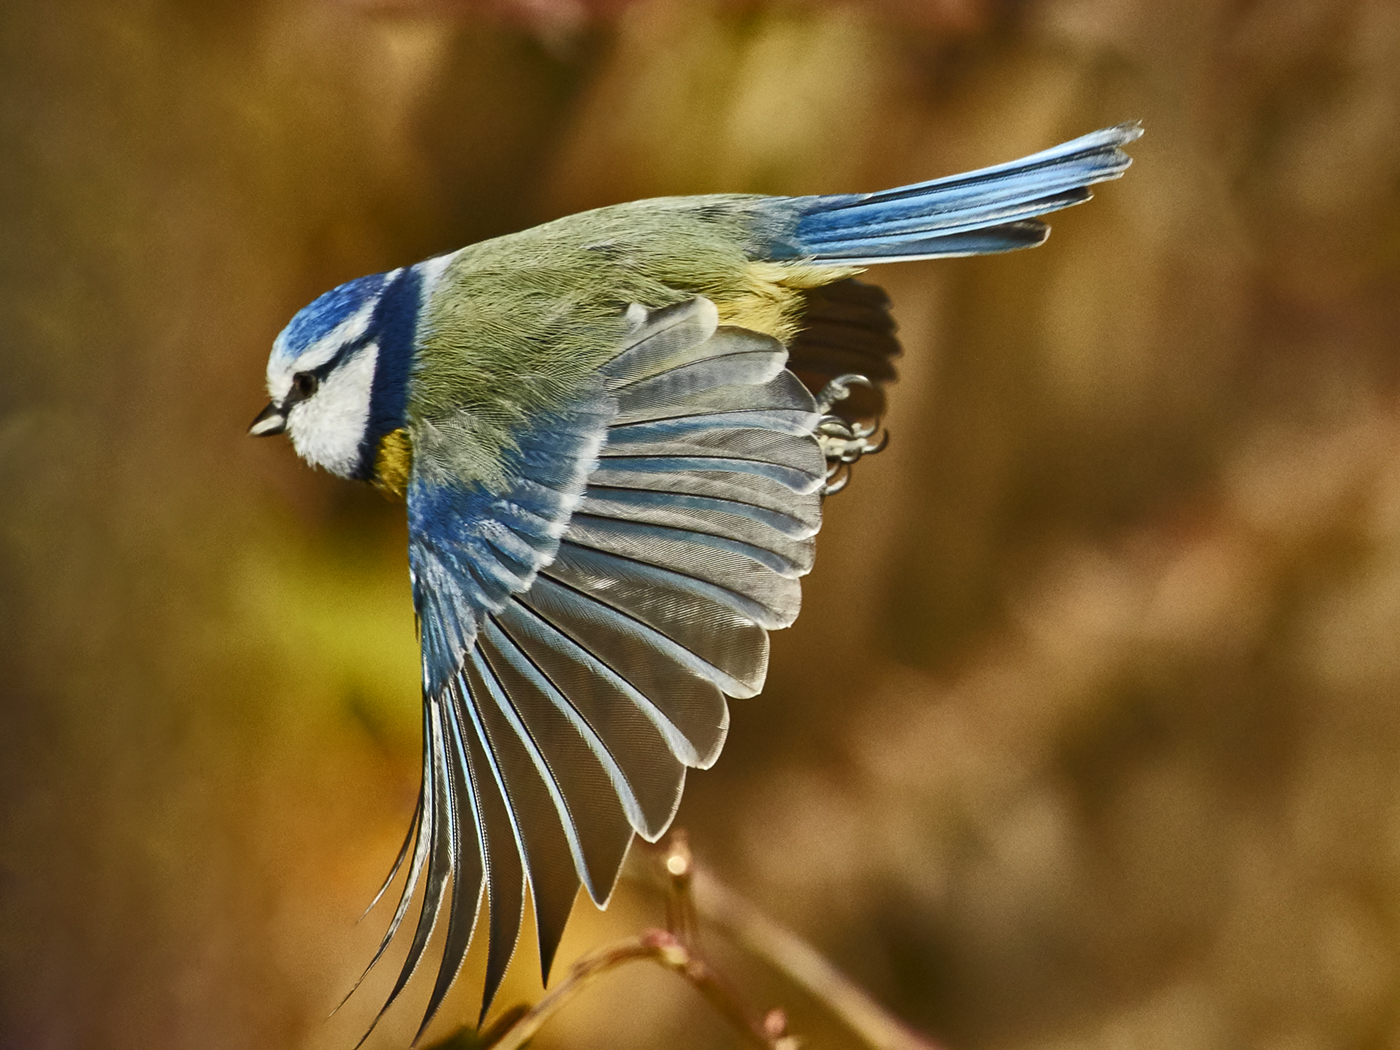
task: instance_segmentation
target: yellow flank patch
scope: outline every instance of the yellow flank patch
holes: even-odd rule
[[[405,496],[412,463],[412,449],[406,429],[399,428],[381,438],[375,460],[373,483],[386,494],[401,498]]]
[[[716,299],[721,324],[740,327],[770,335],[785,344],[799,331],[804,290],[825,285],[861,272],[860,267],[822,265],[814,263],[750,262],[745,265],[742,288],[735,294]]]

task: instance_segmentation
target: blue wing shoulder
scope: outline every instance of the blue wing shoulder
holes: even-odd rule
[[[416,461],[407,494],[410,541],[409,558],[415,608],[420,624],[425,695],[434,696],[458,673],[484,616],[501,611],[513,595],[528,590],[538,571],[556,557],[561,537],[595,467],[613,410],[600,381],[595,387],[580,391],[568,406],[540,417],[532,426],[517,433],[503,463],[504,484],[459,480],[433,461]]]

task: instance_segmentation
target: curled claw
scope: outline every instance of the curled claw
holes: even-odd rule
[[[840,491],[849,483],[852,465],[862,457],[882,451],[888,443],[888,431],[884,431],[877,442],[870,440],[880,427],[879,419],[872,423],[852,422],[831,413],[833,406],[848,397],[852,386],[863,386],[874,389],[876,385],[866,377],[858,374],[846,374],[834,378],[825,385],[815,399],[821,417],[814,431],[828,464],[827,482],[822,491],[824,495],[832,495]]]
[[[832,416],[825,416],[819,421],[815,432],[825,451],[832,447],[843,447],[850,442],[859,440],[847,423],[838,417]]]
[[[830,496],[843,490],[850,481],[851,473],[849,465],[845,464],[838,464],[828,474],[828,478],[839,475],[836,481],[829,480],[822,490],[823,496]]]
[[[862,453],[864,455],[873,455],[883,451],[888,447],[890,437],[888,429],[882,431],[878,442],[872,445],[867,440],[866,445]],[[874,433],[874,427],[872,427],[866,437]]]
[[[865,376],[857,374],[844,374],[830,380],[815,397],[818,410],[823,416],[828,416],[834,404],[849,397],[851,386],[863,386],[875,390],[875,384]]]

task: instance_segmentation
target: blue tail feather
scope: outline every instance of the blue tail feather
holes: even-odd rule
[[[1132,160],[1119,148],[1141,136],[1141,127],[1133,123],[1101,130],[1019,160],[971,172],[874,193],[829,196],[800,199],[800,217],[782,254],[835,263],[875,263],[899,260],[1000,252],[1035,246],[1046,238],[1049,228],[1034,217],[1088,200],[1092,184],[1120,177]]]
[[[829,264],[867,265],[876,263],[1001,253],[1040,245],[1048,238],[1049,228],[1046,224],[1032,220],[947,235],[934,233],[915,238],[856,238],[826,246],[811,254],[813,258]]]

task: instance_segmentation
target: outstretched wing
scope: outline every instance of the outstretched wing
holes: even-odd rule
[[[409,487],[410,563],[422,642],[425,709],[423,786],[415,822],[395,870],[408,860],[406,883],[383,943],[388,945],[421,888],[422,904],[407,959],[388,1001],[398,996],[421,960],[435,923],[447,911],[445,948],[423,1024],[428,1024],[462,964],[484,895],[490,904],[484,1015],[519,939],[526,884],[534,901],[543,971],[547,974],[580,882],[599,905],[608,899],[634,832],[653,841],[665,831],[678,807],[687,767],[708,767],[717,757],[729,725],[726,697],[749,697],[761,689],[768,661],[767,631],[789,625],[799,611],[799,578],[810,569],[827,466],[814,432],[819,420],[812,396],[789,370],[783,345],[751,331],[720,327],[713,303],[700,297],[660,311],[630,310],[631,327],[616,356],[572,403],[515,437],[503,485],[462,484],[429,456],[415,462]]]

